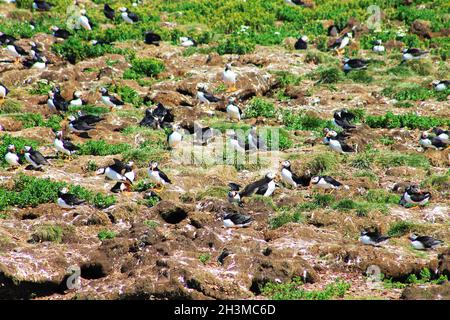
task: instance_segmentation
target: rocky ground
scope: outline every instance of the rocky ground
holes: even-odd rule
[[[395,287],[369,281],[367,271],[370,266],[377,266],[386,279],[402,283],[410,276],[428,268],[434,279],[441,275],[450,277],[450,215],[449,180],[450,150],[423,150],[417,145],[420,129],[394,128],[372,128],[361,122],[350,141],[363,149],[368,145],[380,152],[371,163],[362,169],[354,164],[359,155],[344,156],[332,153],[321,141],[321,130],[289,130],[290,147],[283,151],[259,154],[260,162],[256,165],[237,166],[224,164],[178,164],[178,152],[169,150],[166,146],[144,159],[114,154],[102,156],[77,154],[72,160],[55,158],[52,128],[41,126],[28,127],[12,113],[2,112],[0,122],[7,136],[34,140],[51,164],[42,171],[0,169],[1,188],[12,190],[14,180],[22,174],[81,186],[93,192],[109,194],[113,183],[89,168],[93,162],[99,168],[115,158],[137,159],[137,181],[146,181],[148,162],[155,157],[173,182],[158,195],[163,199],[152,207],[144,199],[145,192],[115,195],[115,204],[102,209],[89,205],[66,211],[51,202],[26,207],[10,206],[0,212],[0,298],[12,299],[269,299],[261,290],[267,282],[286,283],[294,277],[301,277],[304,290],[320,290],[339,278],[352,285],[341,299],[450,299],[448,284],[424,283]],[[431,99],[416,101],[407,109],[397,107],[395,101],[382,95],[384,71],[398,63],[396,51],[380,57],[366,50],[360,50],[362,57],[387,61],[385,66],[369,70],[377,81],[367,84],[344,80],[331,85],[318,85],[316,80],[304,78],[298,83],[286,85],[280,82],[279,70],[303,77],[321,66],[308,60],[306,52],[290,50],[288,40],[284,46],[257,47],[253,53],[238,55],[221,55],[214,53],[183,55],[185,49],[166,42],[157,47],[145,45],[140,41],[119,42],[116,47],[135,50],[137,57],[154,57],[164,62],[165,70],[147,85],[122,78],[123,72],[132,65],[123,54],[108,54],[72,65],[49,50],[55,40],[50,34],[38,33],[31,39],[42,44],[53,63],[47,70],[28,70],[19,65],[0,64],[0,81],[12,90],[8,98],[20,104],[20,113],[37,113],[48,119],[51,115],[46,104],[47,95],[29,93],[42,80],[61,86],[63,97],[70,99],[74,90],[80,90],[90,105],[102,106],[98,88],[114,83],[118,87],[128,86],[155,104],[160,102],[173,111],[176,121],[233,128],[237,125],[227,120],[224,112],[225,100],[230,94],[221,90],[221,73],[225,64],[230,61],[239,77],[235,94],[244,110],[253,96],[265,97],[280,111],[302,112],[321,119],[331,119],[334,111],[340,108],[361,109],[372,115],[412,113],[440,118],[450,118],[450,101]],[[308,188],[288,189],[280,183],[272,199],[253,197],[245,200],[242,208],[231,205],[226,200],[227,184],[232,181],[244,184],[254,181],[270,170],[279,171],[283,159],[290,159],[296,172],[312,169],[319,173],[328,173],[351,188],[333,192],[328,204],[298,209],[302,205],[323,200],[323,192]],[[122,110],[105,114],[105,119],[90,134],[90,140],[103,140],[110,144],[125,143],[137,148],[145,141],[165,134],[149,129],[125,134],[124,129],[139,124],[146,106],[136,107],[127,103]],[[404,208],[388,200],[389,196],[399,197],[408,183],[417,183],[433,194],[430,204],[417,210]],[[413,232],[433,236],[445,242],[439,249],[423,252],[412,249],[406,236]],[[395,236],[382,247],[363,246],[358,240],[362,228],[376,228]],[[255,220],[249,228],[237,229],[223,228],[222,213],[232,211],[250,214]],[[200,105],[195,97],[197,83],[206,83],[223,101],[217,104]],[[426,164],[375,160],[385,155],[419,155]],[[279,127],[284,125],[280,119],[259,117],[242,120],[240,124]],[[63,233],[56,242],[35,235],[43,226],[57,226]],[[364,202],[369,208],[363,212],[335,205],[346,199]],[[67,280],[71,281],[71,270],[78,265],[81,271],[80,288],[67,289]],[[221,266],[216,260],[225,248],[231,253]],[[366,198],[372,189],[384,196],[372,202]],[[318,157],[332,159],[331,163],[315,169]],[[74,143],[82,144],[89,140],[67,133]],[[100,240],[99,232],[112,231],[116,236]],[[393,230],[401,221],[409,225],[396,235]],[[438,69],[438,60],[432,57],[427,61],[434,69]],[[424,78],[410,76],[408,82],[423,83]],[[283,215],[288,218],[287,223],[276,223]],[[18,42],[27,48],[29,38]],[[203,150],[199,146],[194,153],[198,157]],[[280,90],[287,99],[276,98]],[[2,51],[0,61],[8,56]]]

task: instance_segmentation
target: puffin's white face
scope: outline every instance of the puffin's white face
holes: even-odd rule
[[[275,174],[272,172],[270,172],[266,174],[266,177],[269,179],[273,180],[275,178]]]
[[[289,168],[291,165],[290,161],[287,160],[282,162],[282,167],[285,168]]]
[[[315,176],[311,178],[311,183],[313,184],[317,184],[319,182],[320,178],[319,176]]]

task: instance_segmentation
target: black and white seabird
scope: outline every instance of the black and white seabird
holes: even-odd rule
[[[47,104],[52,112],[57,113],[69,111],[68,110],[69,103],[63,98],[59,92],[60,91],[56,91],[52,90],[54,91],[49,91],[48,94]]]
[[[421,135],[419,142],[420,145],[425,148],[441,149],[445,149],[450,146],[450,140],[448,139],[441,138],[439,134],[439,136],[430,137],[429,133],[425,130]],[[443,137],[446,135],[442,135]]]
[[[0,45],[6,45],[13,44],[13,43],[18,40],[14,37],[10,35],[6,34],[2,32],[0,32]]]
[[[233,92],[237,90],[236,85],[237,79],[237,75],[232,69],[231,63],[227,63],[225,66],[225,68],[222,74],[222,79],[226,86],[228,87],[227,92]]]
[[[21,58],[28,56],[29,53],[24,49],[20,46],[14,43],[7,45],[6,49],[10,55],[11,55],[16,59],[14,63],[18,64],[20,59]]]
[[[212,94],[207,92],[205,86],[200,84],[197,87],[198,91],[197,92],[197,96],[198,100],[202,103],[206,103],[207,104],[219,102],[222,99],[220,99],[216,97]]]
[[[400,201],[400,205],[404,206],[408,204],[408,205],[419,206],[424,206],[431,198],[431,193],[429,192],[424,192],[420,191],[418,186],[414,185],[412,185],[407,188],[406,189]]]
[[[266,142],[265,142],[263,137],[257,133],[257,128],[256,126],[252,126],[248,135],[248,142],[251,150],[259,150],[266,151],[267,149]]]
[[[223,223],[224,227],[229,228],[238,228],[247,227],[251,224],[253,220],[251,216],[238,213],[228,213],[223,216]]]
[[[248,185],[241,191],[239,193],[240,198],[247,197],[252,196],[250,195],[256,194],[261,195],[265,197],[268,197],[272,195],[276,187],[276,184],[274,180],[275,178],[275,174],[271,172],[268,172],[263,178],[252,183]]]
[[[151,181],[155,183],[159,186],[163,187],[168,184],[169,184],[173,183],[171,181],[165,173],[158,168],[158,163],[154,161],[152,161],[149,166],[148,173],[149,176]]]
[[[113,159],[114,163],[113,164],[106,167],[101,168],[96,171],[96,174],[99,175],[103,174],[109,179],[114,181],[125,182],[130,182],[125,174],[128,170],[128,173],[130,168],[127,164],[115,158]]]
[[[329,176],[315,176],[311,178],[311,185],[316,186],[319,188],[325,189],[329,189],[333,190],[342,188],[343,187],[348,190],[348,186],[344,185],[333,178]]]
[[[226,107],[227,117],[231,120],[235,120],[240,121],[243,113],[241,109],[235,104],[236,100],[236,98],[235,97],[231,97],[228,99],[228,103]]]
[[[378,230],[371,232],[366,230],[362,230],[364,231],[361,231],[360,238],[359,237],[360,242],[366,245],[378,246],[387,241],[390,237],[388,236],[384,236],[379,233]]]
[[[6,98],[7,94],[8,96],[9,90],[5,85],[0,82],[0,104],[2,104]]]
[[[115,18],[115,10],[109,6],[109,5],[105,3],[104,5],[103,12],[106,18],[111,19],[109,20],[114,20]]]
[[[52,31],[52,35],[56,38],[64,39],[68,39],[71,35],[72,34],[68,31],[64,29],[62,29],[56,26],[51,26],[50,28]]]
[[[431,83],[435,90],[439,92],[441,91],[445,91],[446,89],[450,87],[450,80],[435,80]]]
[[[109,94],[108,90],[105,88],[103,87],[99,89],[102,95],[102,102],[109,107],[111,108],[109,109],[118,108],[122,108],[120,107],[124,105],[124,102],[117,98]]]
[[[129,9],[125,7],[122,7],[118,10],[121,11],[121,16],[124,21],[132,24],[137,22],[140,20],[138,16],[134,13],[130,11],[129,10]]]
[[[418,48],[410,48],[406,49],[406,48],[401,52],[403,52],[402,59],[402,63],[406,61],[412,60],[415,59],[419,59],[426,55],[429,51],[417,49]]]
[[[35,150],[30,146],[25,146],[24,149],[24,155],[27,162],[31,164],[31,166],[35,169],[41,169],[41,167],[45,165],[49,165],[49,163],[46,159],[39,151]]]
[[[331,150],[342,154],[356,152],[356,150],[344,141],[337,138],[337,133],[332,130],[327,133],[326,137],[328,140],[328,144]]]
[[[356,128],[356,126],[350,123],[355,117],[355,115],[347,110],[348,109],[340,109],[342,110],[335,111],[333,115],[333,124],[345,130],[348,130]]]
[[[151,31],[146,31],[144,34],[144,41],[146,44],[158,46],[162,40],[161,36],[153,31],[149,30]]]
[[[308,38],[305,34],[298,39],[294,45],[294,48],[297,50],[306,50],[308,46]]]
[[[376,40],[371,43],[373,44],[372,51],[377,53],[381,53],[385,52],[385,47],[383,45],[381,40]]]
[[[20,166],[22,162],[20,158],[16,152],[16,150],[15,146],[11,144],[11,145],[8,146],[6,155],[5,156],[5,160],[9,165],[11,167],[18,167]]]
[[[63,133],[62,131],[58,131],[55,135],[54,145],[57,151],[57,153],[61,153],[66,155],[70,157],[72,155],[76,152],[79,148],[70,141],[63,138]]]
[[[183,47],[189,47],[196,46],[197,44],[195,40],[189,37],[184,36],[179,38],[180,44]]]
[[[57,205],[64,209],[69,209],[67,210],[73,209],[80,205],[84,204],[87,201],[78,198],[74,195],[69,193],[69,190],[65,187],[58,191]]]
[[[34,0],[32,7],[34,9],[38,11],[50,11],[53,6],[52,4],[48,3],[44,0]]]
[[[281,178],[283,182],[287,185],[291,186],[296,189],[299,185],[302,186],[306,187],[310,185],[311,177],[307,174],[303,176],[299,176],[292,172],[291,166],[291,162],[287,160],[282,162],[281,174]]]
[[[367,69],[367,65],[368,61],[361,59],[354,59],[344,58],[343,63],[344,63],[343,68],[344,72],[347,73],[353,70],[360,70]]]
[[[81,119],[81,120],[76,118],[73,116],[69,116],[68,118],[70,122],[69,123],[69,127],[70,131],[76,134],[86,134],[87,132],[92,130],[96,128],[92,125],[87,123]]]
[[[429,236],[418,236],[414,234],[409,237],[408,237],[413,247],[418,250],[434,249],[443,243],[443,241],[434,238]]]
[[[450,132],[449,130],[445,130],[437,127],[433,127],[431,131],[439,138],[443,140],[449,140],[450,136]]]

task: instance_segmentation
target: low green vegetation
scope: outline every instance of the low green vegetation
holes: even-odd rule
[[[107,208],[115,203],[115,197],[111,195],[106,196],[100,193],[95,193],[80,186],[71,186],[66,183],[53,181],[50,179],[37,178],[20,174],[14,179],[14,184],[10,189],[4,186],[0,186],[0,210],[4,210],[11,206],[23,208],[28,207],[35,207],[40,204],[54,202],[57,200],[57,192],[64,187],[69,187],[71,193],[78,197],[99,208]]]
[[[295,277],[292,281],[285,283],[266,283],[262,289],[262,294],[272,300],[328,300],[332,299],[343,298],[350,287],[349,283],[339,279],[334,282],[327,285],[321,290],[313,290],[309,291],[302,288],[303,283],[300,277]]]
[[[104,229],[106,230],[101,230],[97,235],[99,240],[102,241],[104,241],[109,239],[113,239],[115,238],[117,234],[113,231],[109,230]]]

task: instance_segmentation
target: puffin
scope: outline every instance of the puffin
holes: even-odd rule
[[[445,91],[450,85],[450,80],[435,80],[431,83],[435,91]]]
[[[124,104],[124,102],[117,98],[109,94],[108,90],[105,88],[103,87],[99,89],[102,95],[102,102],[109,107],[110,107],[111,111],[114,108],[121,108]]]
[[[13,43],[18,40],[14,37],[10,35],[6,34],[2,32],[0,32],[0,45],[6,45],[13,44]]]
[[[153,113],[151,109],[146,109],[144,117],[140,122],[139,125],[149,127],[155,129],[159,128],[160,122],[159,124],[159,120],[153,115]]]
[[[443,140],[449,140],[450,131],[441,129],[441,128],[434,127],[431,131],[439,138]]]
[[[340,109],[342,110],[335,111],[333,115],[333,124],[345,130],[349,130],[357,127],[350,123],[355,117],[355,115],[347,110],[348,109]]]
[[[137,22],[140,20],[138,16],[134,13],[129,11],[129,9],[125,7],[122,7],[118,10],[121,11],[121,16],[124,21],[132,24]]]
[[[52,4],[48,3],[44,0],[34,0],[32,7],[34,9],[38,11],[50,11],[53,6]]]
[[[57,153],[61,153],[66,155],[70,158],[79,148],[70,141],[68,140],[64,140],[63,137],[63,133],[62,131],[58,131],[55,135],[54,145],[57,151]]]
[[[310,186],[314,185],[318,187],[319,188],[331,190],[339,189],[342,187],[348,189],[348,186],[345,186],[330,176],[315,176],[311,178]]]
[[[97,116],[88,114],[84,114],[80,109],[77,113],[77,120],[80,121],[84,122],[89,125],[92,125],[104,120],[104,118]]]
[[[381,235],[378,230],[371,232],[366,230],[362,230],[364,231],[361,231],[359,241],[365,245],[367,245],[378,246],[387,241],[390,237]]]
[[[30,146],[25,146],[23,151],[26,161],[31,164],[31,166],[35,169],[40,169],[45,165],[49,165],[49,163],[46,159],[39,151],[35,150]]]
[[[103,12],[106,18],[111,19],[109,20],[114,20],[115,18],[115,10],[109,6],[109,5],[105,3],[104,5]]]
[[[19,156],[17,155],[15,146],[11,144],[7,147],[7,152],[5,156],[5,160],[9,165],[11,167],[18,167],[20,166],[22,162]]]
[[[151,45],[159,46],[159,45],[162,40],[161,36],[153,31],[149,30],[144,33],[144,43]]]
[[[72,34],[68,31],[64,29],[62,29],[56,26],[52,26],[51,25],[50,30],[52,30],[52,35],[56,38],[64,39],[68,39],[71,35]]]
[[[228,213],[223,216],[223,223],[224,227],[229,228],[239,228],[248,227],[253,221],[252,217],[250,215],[246,215],[238,213]]]
[[[69,103],[60,95],[58,91],[49,91],[48,94],[47,104],[52,112],[57,113],[64,112],[68,111],[68,107]]]
[[[158,163],[154,161],[151,161],[149,165],[148,174],[150,178],[150,180],[160,186],[160,190],[157,191],[162,191],[163,187],[168,184],[169,184],[173,183],[171,181],[165,173],[158,168]]]
[[[335,151],[336,152],[344,154],[347,153],[352,153],[357,151],[352,147],[345,143],[344,141],[337,138],[337,133],[332,130],[327,133],[326,137],[328,140],[328,144],[331,150]]]
[[[265,142],[263,138],[257,134],[257,128],[256,126],[252,126],[250,131],[247,137],[248,138],[248,142],[251,150],[259,150],[266,151],[267,149],[266,143]]]
[[[198,85],[197,87],[198,91],[197,92],[197,96],[198,100],[202,103],[206,103],[207,104],[219,102],[222,99],[220,99],[216,97],[212,94],[207,92],[206,89],[204,85]]]
[[[350,41],[352,37],[352,33],[349,32],[338,38],[329,46],[329,49],[334,49],[340,54],[350,42]]]
[[[73,116],[69,116],[69,127],[70,131],[76,134],[87,134],[88,131],[95,129],[95,127],[90,124],[87,123],[81,119],[77,119]]]
[[[85,30],[89,31],[93,30],[92,29],[89,19],[86,15],[86,13],[87,13],[85,9],[81,9],[83,10],[80,10],[80,15],[78,19],[79,26]]]
[[[405,62],[410,60],[419,59],[425,56],[429,51],[417,49],[418,48],[406,48],[401,52],[403,52],[402,57],[402,62],[400,63],[405,63]]]
[[[346,139],[351,135],[345,131],[342,131],[338,133],[336,131],[336,134],[334,138],[340,140],[340,141],[344,141]],[[324,128],[323,133],[324,131],[325,136],[323,139],[323,144],[328,145],[329,145],[330,138],[328,137],[328,133],[332,131],[328,128]],[[333,134],[334,136],[334,133]]]
[[[428,203],[431,198],[431,193],[429,192],[420,192],[419,187],[415,185],[412,185],[407,188],[406,189],[400,200],[400,205],[404,206],[408,204],[417,207],[423,206]]]
[[[70,210],[75,208],[85,203],[87,201],[79,199],[74,195],[69,193],[69,189],[65,187],[58,191],[57,205],[58,204],[61,208]]]
[[[271,172],[268,172],[263,178],[256,181],[248,185],[241,191],[239,193],[240,198],[252,196],[250,195],[255,194],[261,195],[265,197],[268,197],[272,195],[276,187],[276,184],[274,180],[275,178],[275,174]]]
[[[226,86],[228,87],[227,92],[233,92],[237,90],[236,85],[237,78],[237,74],[230,68],[232,68],[231,63],[227,63],[225,66],[225,68],[222,74],[222,79]]]
[[[72,96],[72,100],[69,102],[70,106],[77,106],[79,107],[85,104],[82,100],[81,97],[81,92],[79,91],[74,91],[73,95]]]
[[[130,167],[126,164],[119,160],[115,158],[112,160],[115,162],[111,165],[98,169],[96,172],[97,175],[101,175],[103,174],[109,179],[114,181],[125,182],[132,182],[133,181],[129,181],[127,176],[125,176],[125,172],[130,172]]]
[[[7,45],[6,49],[11,56],[15,57],[15,64],[18,64],[20,60],[20,58],[26,57],[28,54],[22,47],[14,43]]]
[[[343,63],[344,63],[343,68],[344,72],[347,73],[353,70],[360,70],[367,69],[367,65],[368,61],[361,59],[354,59],[344,58]]]
[[[298,39],[294,45],[294,48],[297,50],[306,50],[308,46],[308,38],[305,34]]]
[[[383,45],[381,40],[376,40],[371,43],[373,44],[372,51],[377,53],[381,53],[385,52],[385,47]]]
[[[291,162],[287,160],[282,162],[281,175],[282,180],[285,184],[294,187],[292,188],[296,188],[300,185],[305,187],[309,186],[311,179],[311,178],[308,174],[304,176],[299,176],[292,172],[291,166]]]
[[[33,57],[25,59],[22,63],[24,67],[25,67],[29,69],[37,69],[42,70],[46,69],[48,61],[47,60],[45,57],[35,53]]]
[[[428,131],[424,131],[421,135],[419,142],[420,145],[425,148],[432,148],[437,149],[439,150],[444,149],[450,146],[450,140],[440,138],[440,136],[435,136],[430,138]]]
[[[443,243],[443,241],[434,238],[429,236],[418,236],[414,234],[413,234],[407,238],[410,240],[412,246],[417,250],[435,249],[437,247]]]
[[[131,192],[131,187],[134,182],[135,178],[135,174],[133,170],[134,162],[132,161],[128,161],[130,162],[126,163],[122,172],[124,172],[123,175],[126,178],[124,182],[120,181],[119,181],[112,187],[111,192],[117,193],[120,192]]]
[[[195,40],[189,37],[184,36],[179,38],[180,45],[183,47],[188,47],[197,46],[197,44]]]
[[[9,90],[5,85],[0,82],[0,104],[2,104],[6,98],[7,94],[8,96]]]
[[[174,128],[173,132],[168,135],[167,141],[170,148],[173,149],[177,148],[178,145],[182,142],[183,138],[182,134],[180,132],[180,128],[177,124]]]
[[[243,113],[241,109],[236,105],[234,104],[236,100],[236,98],[234,97],[230,97],[228,100],[228,105],[227,103],[226,110],[228,119],[240,121]]]

